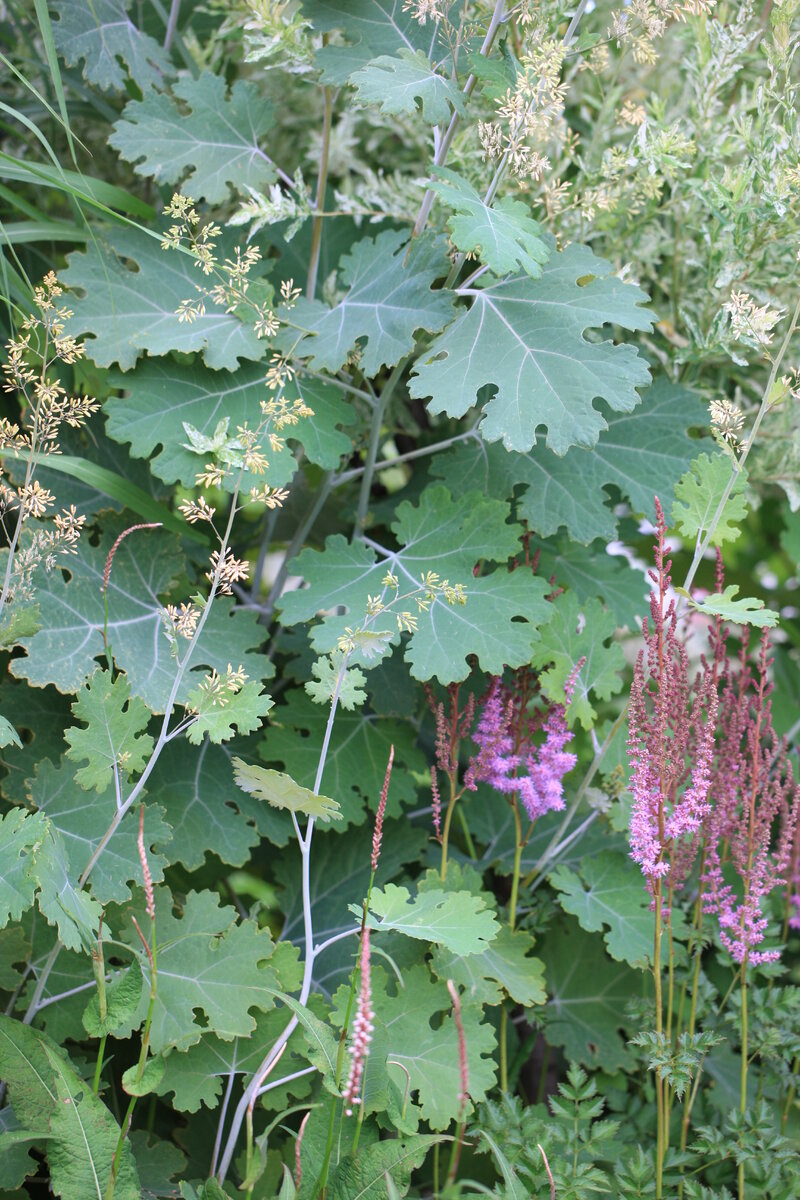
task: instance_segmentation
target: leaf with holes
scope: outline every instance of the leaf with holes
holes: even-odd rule
[[[415,240],[407,251],[407,234],[396,231],[388,231],[357,242],[340,263],[341,282],[347,289],[344,298],[332,308],[301,298],[290,312],[291,328],[278,336],[278,344],[298,358],[307,358],[313,370],[339,371],[357,345],[363,344],[358,366],[367,376],[374,376],[383,365],[392,366],[413,350],[416,330],[439,331],[453,318],[452,294],[431,287],[436,279],[447,274],[448,266],[443,241],[424,237]]]
[[[75,780],[83,789],[104,792],[121,773],[123,779],[144,769],[154,745],[153,738],[145,732],[152,713],[140,699],[131,697],[130,683],[123,674],[113,680],[109,671],[98,671],[87,680],[72,707],[73,718],[86,723],[84,727],[74,725],[67,729],[64,736],[68,744],[67,757],[76,762],[87,762],[74,773]]]
[[[366,104],[379,104],[381,112],[392,115],[401,114],[416,114],[421,107],[422,120],[429,124],[447,124],[454,110],[463,116],[465,110],[461,90],[455,82],[434,70],[424,52],[400,49],[396,57],[380,55],[349,76],[349,81],[356,89],[358,100]]]
[[[522,930],[512,931],[506,926],[501,926],[495,938],[481,953],[459,954],[446,947],[436,947],[431,962],[434,973],[442,980],[452,979],[462,990],[465,1002],[478,1004],[499,1005],[507,994],[513,1001],[526,1007],[545,1003],[546,995],[543,964],[540,959],[529,955],[534,943],[532,936]]]
[[[590,692],[600,699],[607,700],[623,688],[621,672],[626,666],[622,646],[611,640],[617,628],[614,619],[597,600],[590,600],[581,607],[575,593],[567,592],[553,600],[553,618],[542,631],[541,640],[533,650],[532,665],[547,669],[541,675],[542,691],[552,702],[564,704],[564,688],[568,678],[581,658],[587,659],[578,674],[572,699],[567,710],[568,719],[579,719],[584,729],[591,729],[597,714],[589,699]]]
[[[550,256],[538,281],[524,275],[459,291],[469,304],[417,362],[409,393],[416,398],[431,397],[429,411],[461,418],[476,402],[480,389],[491,385],[497,392],[484,406],[480,430],[487,442],[502,441],[506,449],[527,453],[537,442],[537,427],[545,426],[547,447],[560,456],[573,446],[594,446],[607,423],[592,401],[603,398],[613,410],[631,412],[641,400],[638,389],[650,383],[649,367],[633,346],[586,340],[585,333],[613,323],[634,331],[650,329],[654,318],[640,306],[648,299],[640,288],[624,283],[612,274],[610,264],[596,257],[588,248],[574,243]]]
[[[434,171],[435,180],[430,187],[450,209],[454,210],[448,218],[448,225],[454,245],[463,252],[476,254],[482,262],[498,275],[522,271],[535,279],[542,275],[542,266],[550,256],[553,248],[543,240],[542,227],[530,215],[529,206],[520,200],[504,197],[488,205],[470,184],[454,171],[438,166]]]
[[[270,158],[259,148],[259,140],[273,123],[273,109],[254,84],[238,79],[228,95],[224,78],[207,69],[196,79],[186,76],[172,86],[172,96],[145,93],[145,99],[128,102],[108,141],[138,174],[155,179],[158,183],[174,185],[189,172],[180,189],[183,194],[212,205],[226,203],[232,191],[266,188],[277,176]]]
[[[53,0],[53,8],[58,17],[52,26],[55,45],[69,67],[83,62],[84,79],[103,90],[125,91],[127,74],[120,66],[120,60],[125,64],[129,77],[144,91],[164,86],[166,77],[176,74],[169,55],[156,40],[138,29],[129,15],[132,0]]]
[[[67,331],[74,336],[83,337],[87,355],[100,367],[116,363],[127,372],[142,354],[165,355],[173,351],[203,351],[205,361],[210,368],[235,370],[241,359],[261,360],[266,348],[255,332],[223,307],[207,299],[205,314],[190,323],[181,323],[175,311],[183,301],[196,298],[197,272],[194,259],[187,254],[163,252],[158,238],[138,229],[116,228],[112,231],[96,231],[86,250],[70,254],[68,268],[60,273],[59,281],[75,291],[68,304],[75,314],[67,321]]]

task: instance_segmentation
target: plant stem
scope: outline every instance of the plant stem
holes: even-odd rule
[[[330,142],[333,106],[333,93],[331,87],[326,86],[324,90],[322,141],[316,188],[315,209],[312,226],[310,254],[306,290],[306,297],[312,301],[315,296],[322,241],[324,199],[328,173]]]
[[[369,441],[361,481],[356,519],[353,532],[353,539],[365,529],[372,483],[380,442],[381,430],[390,399],[405,368],[408,359],[404,357],[394,368],[388,380],[384,386],[372,411]]]
[[[264,603],[261,607],[262,614],[265,621],[271,617],[288,574],[291,562],[304,543],[325,504],[334,484],[333,472],[328,472],[322,484],[318,489],[314,501],[303,519],[297,527],[286,549],[283,560]]]
[[[741,1042],[740,1083],[740,1114],[744,1116],[747,1109],[748,1039],[748,1000],[747,977],[748,954],[746,950],[741,967]],[[738,1200],[745,1200],[745,1164],[742,1160],[738,1166]]]
[[[656,1032],[660,1037],[663,1033],[663,1020],[661,966],[662,909],[662,882],[659,877],[655,882],[655,916],[653,972],[654,978]],[[664,1139],[664,1095],[663,1080],[656,1070],[655,1081],[657,1115],[656,1180],[656,1200],[661,1200],[663,1193],[663,1162],[665,1150]]]
[[[442,849],[440,875],[443,882],[445,881],[447,872],[447,860],[450,830],[453,814],[458,797],[455,772],[448,772],[450,791],[449,798],[442,829]]]

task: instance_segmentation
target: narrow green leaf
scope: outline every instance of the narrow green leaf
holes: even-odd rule
[[[308,817],[325,821],[341,819],[340,805],[335,800],[316,794],[312,791],[297,784],[288,774],[248,764],[238,757],[232,759],[235,782],[243,791],[267,802],[273,807],[287,810],[294,813],[302,813]]]

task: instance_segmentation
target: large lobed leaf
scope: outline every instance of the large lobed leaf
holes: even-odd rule
[[[356,88],[358,99],[363,102],[379,104],[382,112],[392,115],[403,114],[415,114],[420,106],[423,121],[430,124],[447,123],[453,110],[463,115],[464,105],[461,91],[456,83],[435,71],[423,51],[414,51],[404,48],[394,57],[387,55],[378,56],[350,75],[349,80]]]
[[[130,100],[108,141],[126,161],[133,163],[137,174],[154,178],[158,183],[174,184],[189,172],[181,187],[183,194],[213,205],[227,202],[231,189],[242,192],[249,188],[264,188],[277,178],[272,162],[259,147],[259,139],[272,124],[273,109],[253,84],[240,80],[234,84],[228,98],[224,77],[205,70],[197,80],[188,75],[173,86],[172,96],[151,94],[140,101]],[[175,98],[189,110],[183,111]]]
[[[316,62],[323,70],[323,81],[340,86],[355,72],[380,55],[396,56],[402,50],[411,51],[422,50],[428,58],[436,61],[448,52],[448,45],[437,20],[422,25],[404,0],[303,0],[303,13],[312,20],[315,33],[326,33],[340,29],[348,39],[349,45],[324,46],[316,55]],[[461,0],[450,7],[449,18],[454,20],[461,5]]]
[[[453,500],[442,486],[427,487],[416,508],[406,501],[397,507],[393,529],[401,548],[379,558],[375,550],[361,543],[349,543],[340,534],[328,539],[324,552],[306,550],[297,558],[295,568],[310,586],[286,595],[281,602],[284,624],[311,620],[318,612],[342,605],[346,615],[329,616],[311,632],[314,646],[323,653],[333,649],[345,628],[365,621],[368,597],[381,594],[387,567],[399,577],[401,595],[419,587],[421,577],[429,570],[466,587],[466,605],[450,605],[440,596],[419,617],[419,629],[411,635],[405,656],[416,679],[438,678],[443,684],[464,679],[469,671],[467,656],[475,654],[483,670],[500,675],[505,665],[518,666],[528,660],[540,626],[550,618],[546,582],[523,571],[508,572],[504,567],[474,579],[473,570],[478,561],[505,562],[517,549],[521,528],[507,523],[508,505],[470,493]],[[400,640],[395,616],[388,608],[369,623],[370,631],[385,634],[388,643]],[[401,607],[416,607],[412,599]]]
[[[480,389],[490,384],[497,392],[484,406],[481,431],[487,442],[502,440],[506,449],[527,452],[536,444],[538,427],[545,426],[547,446],[561,456],[572,446],[593,446],[607,423],[592,401],[604,398],[613,410],[630,412],[641,400],[637,390],[650,382],[649,368],[633,346],[587,341],[585,332],[611,323],[633,330],[648,330],[654,318],[640,306],[648,299],[642,290],[613,276],[610,264],[596,257],[588,247],[572,244],[563,251],[553,253],[537,281],[526,275],[461,290],[459,294],[471,302],[448,329],[438,336],[418,362],[409,388],[413,397],[431,397],[430,411],[460,418],[475,404]]]
[[[120,66],[119,60],[125,63],[128,75],[144,91],[164,85],[166,76],[174,75],[175,71],[168,54],[155,39],[140,31],[129,16],[130,0],[53,0],[53,7],[58,17],[52,26],[55,45],[69,67],[82,62],[84,76],[88,82],[104,90],[124,91],[126,84],[126,74]]]

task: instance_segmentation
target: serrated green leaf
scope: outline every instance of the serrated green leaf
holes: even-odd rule
[[[448,123],[452,110],[464,114],[464,103],[461,91],[456,83],[435,71],[424,52],[404,48],[399,50],[397,56],[380,55],[349,76],[349,81],[356,88],[358,100],[366,104],[379,104],[382,112],[388,114],[416,114],[421,107],[422,121],[431,124]]]
[[[637,389],[650,383],[649,368],[633,346],[587,341],[583,333],[611,323],[633,330],[649,330],[654,318],[640,306],[648,299],[639,288],[622,282],[612,274],[610,264],[596,257],[588,248],[574,244],[550,257],[538,281],[525,276],[460,290],[470,304],[417,361],[409,391],[416,398],[432,397],[428,411],[461,418],[475,403],[481,388],[491,384],[497,392],[484,406],[481,433],[488,442],[502,441],[506,449],[527,453],[537,441],[536,428],[545,426],[547,446],[561,456],[572,446],[593,446],[607,423],[591,401],[604,398],[613,410],[630,412],[641,400]]]
[[[740,589],[735,585],[729,585],[720,593],[711,594],[700,603],[690,597],[691,606],[698,612],[711,617],[721,617],[723,620],[738,624],[752,625],[761,628],[777,626],[780,614],[771,609],[765,608],[763,600],[751,597],[735,599]]]
[[[567,1058],[584,1066],[614,1072],[631,1064],[631,1056],[622,1032],[626,1027],[625,1010],[631,997],[641,995],[642,977],[626,964],[613,962],[606,953],[601,939],[582,930],[575,920],[551,926],[540,950],[544,962],[549,998],[544,1010],[537,1010],[537,1018],[543,1021],[548,1044],[563,1047]]]
[[[318,611],[343,606],[345,615],[328,616],[312,631],[311,640],[317,651],[331,651],[346,628],[365,621],[368,597],[381,594],[387,567],[403,580],[399,591],[408,593],[428,571],[466,586],[466,604],[450,606],[441,595],[434,599],[428,611],[419,614],[418,629],[410,636],[405,656],[416,679],[438,678],[442,683],[458,682],[469,674],[468,655],[476,655],[481,667],[489,673],[501,673],[504,665],[517,666],[528,661],[541,624],[549,619],[550,611],[544,600],[548,585],[526,573],[500,570],[472,578],[476,562],[503,562],[517,551],[521,527],[507,523],[508,506],[470,493],[453,500],[445,489],[437,485],[425,489],[416,508],[406,501],[398,506],[392,528],[402,548],[379,559],[376,550],[338,535],[328,539],[324,553],[306,549],[295,561],[295,569],[310,586],[287,594],[281,601],[285,625],[312,619]],[[396,616],[390,606],[370,621],[369,631],[386,633],[388,644],[400,640]]]
[[[37,764],[35,776],[27,781],[30,802],[46,815],[51,827],[58,832],[64,844],[73,876],[77,879],[85,868],[117,812],[115,795],[111,792],[101,795],[84,791],[76,784],[74,769],[63,759],[58,767],[46,760]],[[132,896],[128,884],[142,885],[142,872],[138,849],[139,807],[126,814],[92,871],[91,894],[103,904],[113,901],[124,902]],[[152,851],[154,843],[160,848],[171,841],[172,832],[163,819],[163,809],[149,803],[145,810],[144,834],[151,874],[155,882],[161,882],[167,861],[161,853]]]
[[[394,930],[410,937],[444,946],[460,955],[483,953],[497,934],[499,927],[493,913],[486,908],[485,900],[468,892],[439,889],[418,892],[413,898],[408,889],[389,883],[384,888],[372,890],[367,918],[368,926],[377,931]],[[356,915],[362,911],[357,904],[350,907]]]
[[[69,334],[83,338],[87,354],[99,367],[118,363],[123,371],[129,370],[143,353],[154,355],[201,350],[209,368],[235,370],[241,358],[259,361],[265,353],[265,344],[259,340],[252,328],[209,299],[206,303],[206,313],[190,323],[181,323],[176,313],[179,304],[196,296],[197,271],[194,258],[181,252],[164,253],[158,240],[137,229],[126,228],[97,233],[84,251],[70,254],[68,268],[60,273],[59,280],[77,293],[69,297],[74,316],[66,323]]]
[[[273,807],[303,814],[310,818],[324,821],[341,819],[339,804],[334,800],[316,793],[298,784],[287,774],[246,763],[241,758],[233,758],[234,780],[243,791],[265,801]]]
[[[131,1026],[142,999],[144,983],[138,960],[134,959],[130,966],[123,972],[106,984],[105,996],[106,1000],[106,1015],[101,1017],[99,996],[96,990],[92,996],[82,1016],[83,1026],[89,1036],[93,1038],[108,1036],[125,1038],[130,1036]]]
[[[8,1084],[15,1113],[21,1125],[36,1131],[40,1149],[47,1155],[52,1192],[65,1200],[103,1200],[120,1133],[119,1127],[105,1106],[77,1073],[63,1051],[42,1031],[0,1014],[0,1076]],[[140,1200],[141,1192],[130,1147],[124,1142],[119,1158],[114,1200]]]
[[[577,918],[582,928],[590,932],[603,932],[606,946],[611,957],[642,969],[652,964],[654,949],[654,918],[651,908],[651,898],[645,887],[641,872],[627,856],[614,852],[605,852],[584,859],[576,871],[560,865],[549,876],[549,880],[558,892],[558,902],[564,910]],[[682,926],[679,911],[673,910],[674,934],[679,936]],[[665,945],[661,949],[666,963],[669,948]]]
[[[263,693],[263,686],[256,681],[250,681],[242,686],[238,692],[227,697],[223,705],[210,703],[208,693],[195,688],[187,698],[187,707],[196,711],[196,715],[186,734],[188,741],[194,745],[200,745],[207,735],[212,743],[218,744],[234,737],[236,732],[242,735],[255,732],[262,726],[263,720],[274,705],[271,697]]]
[[[672,508],[672,520],[687,539],[694,540],[705,535],[710,528],[725,491],[731,480],[732,467],[730,459],[724,453],[700,454],[675,485],[676,501]],[[747,516],[747,501],[743,493],[746,487],[746,475],[742,470],[738,475],[710,540],[710,545],[719,546],[726,542],[735,541],[740,531],[735,522],[742,522]]]
[[[23,744],[14,726],[4,717],[0,715],[0,747],[4,748],[5,746],[13,745],[21,749]]]
[[[85,727],[73,726],[67,729],[64,735],[68,745],[66,756],[75,762],[87,762],[74,773],[75,781],[85,790],[94,789],[101,794],[113,783],[116,770],[123,779],[144,769],[154,746],[153,738],[145,731],[151,716],[150,711],[142,701],[131,696],[130,684],[123,674],[113,680],[109,671],[98,671],[87,680],[72,707],[73,717],[85,723]]]
[[[332,1175],[330,1186],[332,1200],[392,1200],[387,1182],[392,1181],[396,1189],[394,1195],[405,1196],[408,1190],[412,1172],[421,1166],[428,1152],[440,1139],[433,1135],[397,1138],[379,1142],[341,1160]]]
[[[261,419],[260,403],[264,398],[264,368],[247,363],[234,373],[211,370],[196,362],[189,364],[145,359],[132,374],[111,371],[108,382],[127,391],[124,398],[113,397],[105,402],[108,437],[129,443],[132,456],[149,458],[153,474],[166,482],[194,486],[197,473],[204,465],[186,447],[185,424],[190,424],[205,436],[211,435],[223,411],[234,429],[246,423],[253,429]],[[289,443],[301,444],[309,460],[327,469],[335,468],[352,449],[351,438],[341,430],[356,421],[355,413],[334,386],[315,379],[287,383],[284,394],[288,400],[301,395],[314,414],[283,431]],[[288,447],[275,451],[265,441],[263,449],[270,465],[262,477],[244,476],[245,491],[251,486],[285,486],[296,469],[296,459]],[[223,486],[233,488],[235,480],[229,478]]]
[[[345,82],[351,74],[379,55],[397,55],[401,49],[423,50],[431,60],[437,61],[449,53],[448,43],[437,20],[421,25],[411,8],[404,7],[403,0],[303,0],[302,12],[312,20],[315,32],[320,33],[341,30],[352,44],[347,46],[337,45],[325,46],[316,52],[315,61],[323,70],[323,81],[338,86]]]
[[[131,0],[92,0],[91,4],[80,0],[54,0],[53,7],[59,19],[52,26],[55,45],[69,67],[82,62],[85,80],[103,90],[125,91],[127,73],[120,67],[119,59],[125,63],[128,75],[145,93],[150,89],[164,86],[166,76],[174,75],[175,71],[168,54],[156,40],[137,28],[127,11],[131,6]]]
[[[389,1049],[387,1063],[391,1077],[404,1095],[408,1084],[411,1095],[417,1093],[423,1116],[434,1130],[445,1130],[461,1109],[460,1089],[458,1035],[452,1015],[452,1002],[445,984],[433,980],[425,966],[415,965],[404,972],[404,986],[392,997],[373,987],[373,1007],[388,1031]],[[496,1068],[490,1056],[495,1048],[495,1034],[490,1025],[483,1023],[481,1008],[470,1004],[462,1004],[462,1015],[468,1059],[470,1102],[479,1104],[493,1084]],[[437,1021],[437,1028],[431,1027],[434,1017]]]
[[[368,696],[362,687],[366,682],[366,676],[357,667],[346,668],[340,682],[342,652],[333,650],[330,655],[316,659],[311,668],[314,679],[307,681],[304,689],[316,704],[329,704],[338,688],[338,702],[344,710],[352,710],[364,704]]]
[[[435,974],[442,980],[451,979],[462,988],[465,1002],[492,1005],[501,1004],[505,995],[525,1007],[544,1003],[546,999],[544,968],[540,959],[530,956],[534,943],[533,938],[523,931],[513,931],[502,925],[492,942],[479,954],[459,954],[447,948],[437,947],[434,951],[431,962]]]
[[[4,928],[10,920],[18,921],[23,912],[33,904],[37,886],[35,867],[35,853],[47,835],[47,822],[41,814],[29,814],[18,808],[13,808],[4,815],[0,814],[0,928]]]
[[[14,607],[5,613],[3,622],[0,626],[0,647],[7,648],[12,646],[23,637],[32,636],[41,628],[41,624],[38,607],[34,604],[24,608]]]
[[[374,376],[383,365],[392,366],[414,349],[414,333],[421,329],[437,333],[454,316],[452,294],[432,289],[434,281],[445,274],[448,266],[443,242],[424,237],[413,241],[406,260],[407,235],[400,231],[385,231],[374,238],[363,238],[340,262],[341,283],[348,288],[344,298],[331,309],[318,302],[300,299],[291,311],[291,328],[278,336],[278,344],[298,358],[308,358],[311,367],[335,372],[341,368],[356,345],[364,342],[359,366],[367,376]]]
[[[273,109],[254,84],[237,79],[228,96],[224,77],[206,69],[197,79],[187,75],[172,86],[172,97],[145,92],[143,100],[129,101],[108,140],[124,160],[133,163],[135,172],[163,184],[175,185],[189,171],[180,189],[183,194],[212,205],[224,204],[234,192],[265,188],[276,179],[275,166],[259,146],[259,140],[273,123]]]
[[[589,601],[581,607],[574,593],[566,592],[552,601],[554,611],[551,621],[542,629],[541,638],[533,650],[532,665],[547,668],[540,677],[543,692],[553,702],[563,704],[566,681],[582,657],[586,659],[577,677],[572,698],[567,710],[568,719],[579,720],[585,729],[591,728],[597,715],[589,699],[590,691],[603,701],[622,690],[623,682],[620,672],[625,668],[625,659],[621,646],[612,640],[616,627],[614,618],[596,601]]]
[[[156,889],[155,937],[158,948],[158,982],[151,1029],[151,1048],[154,1055],[172,1047],[185,1049],[197,1042],[206,1029],[225,1039],[251,1034],[256,1023],[250,1009],[267,1010],[273,1008],[278,979],[269,961],[275,948],[268,932],[249,920],[237,925],[235,909],[220,905],[216,892],[189,892],[179,917],[174,914],[172,896],[167,888]],[[149,986],[150,964],[136,933],[129,923],[122,934],[137,956]],[[150,920],[144,911],[135,913],[145,938],[150,939]],[[148,998],[145,994],[136,1017],[144,1019]],[[204,1013],[204,1021],[197,1021],[197,1011]]]
[[[486,204],[475,189],[454,171],[438,166],[434,171],[435,180],[430,187],[447,206],[455,210],[447,219],[452,241],[459,250],[475,254],[497,275],[523,271],[534,279],[542,276],[542,265],[550,256],[552,249],[542,238],[542,228],[530,215],[530,208],[523,202],[507,196],[490,205]]]
[[[434,459],[433,472],[454,491],[474,489],[499,500],[517,495],[517,513],[541,539],[549,537],[564,527],[571,539],[586,544],[601,537],[606,543],[616,536],[617,516],[607,504],[607,488],[614,487],[629,500],[633,510],[655,520],[654,496],[667,497],[696,454],[698,443],[687,431],[708,421],[706,407],[695,394],[661,377],[642,393],[642,404],[631,413],[614,413],[602,401],[599,406],[608,425],[593,448],[573,447],[561,458],[539,441],[527,454],[510,453],[499,445],[487,446],[478,440],[465,442]],[[570,546],[567,560],[576,553]]]
[[[72,866],[64,840],[56,828],[48,828],[47,834],[35,852],[35,869],[39,884],[38,905],[41,912],[49,923],[57,927],[59,936],[65,947],[79,952],[94,945],[102,911],[101,904],[78,886],[78,871]]]
[[[163,712],[175,677],[176,663],[163,630],[163,596],[185,567],[177,538],[160,530],[146,530],[124,540],[115,556],[108,588],[108,633],[117,666],[125,672],[133,695],[141,697],[153,713]],[[11,674],[28,680],[36,688],[52,682],[60,691],[78,691],[87,676],[97,670],[96,658],[105,654],[101,634],[106,620],[102,586],[106,557],[118,534],[134,522],[124,515],[106,520],[99,543],[83,542],[80,554],[69,560],[70,579],[55,571],[42,577],[37,594],[42,617],[42,629],[32,637],[21,639],[28,656],[12,660]],[[233,611],[232,601],[217,597],[175,701],[183,705],[201,676],[212,668],[223,675],[230,661],[242,666],[251,680],[269,678],[274,670],[266,657],[252,651],[263,639],[255,612]]]
[[[554,578],[558,586],[569,588],[582,603],[595,598],[601,598],[612,613],[618,625],[635,629],[645,607],[648,588],[644,571],[632,565],[624,555],[608,554],[606,542],[599,540],[584,548],[568,541],[564,534],[557,538],[544,541],[535,537],[530,539],[531,554],[539,553],[539,573],[547,579]]]

